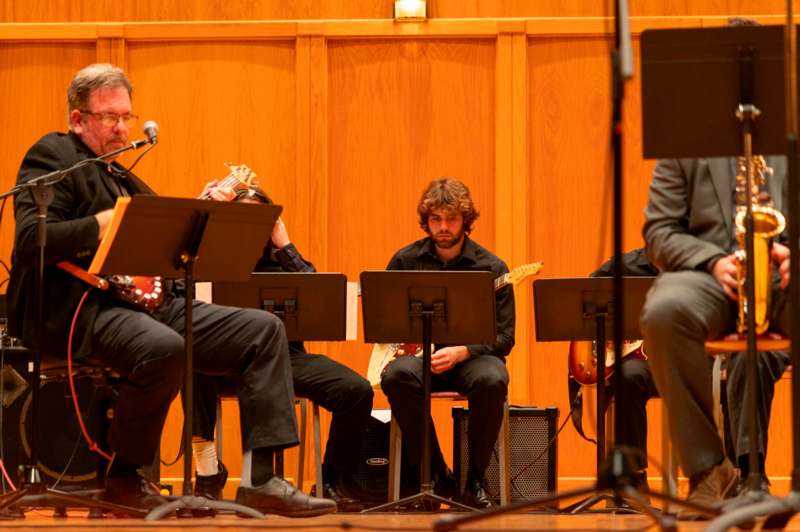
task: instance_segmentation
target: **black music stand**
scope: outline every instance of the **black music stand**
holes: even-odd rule
[[[283,321],[288,341],[341,341],[346,339],[346,275],[339,273],[316,273],[309,272],[295,273],[271,272],[269,273],[252,273],[248,281],[243,283],[225,282],[213,282],[212,300],[215,304],[228,305],[246,308],[256,308],[273,313]]]
[[[442,503],[469,511],[473,508],[437,495],[433,492],[430,467],[430,443],[431,343],[448,344],[489,343],[496,341],[495,295],[493,287],[494,279],[492,272],[480,271],[365,271],[360,274],[365,341],[372,343],[400,342],[421,343],[423,347],[423,434],[420,470],[420,493],[371,508],[370,512],[386,511],[420,501]]]
[[[192,509],[215,509],[232,511],[263,519],[263,514],[245,506],[223,501],[214,501],[192,496],[192,440],[193,362],[192,306],[195,278],[210,280],[243,281],[249,278],[252,267],[261,255],[265,242],[282,208],[275,205],[249,204],[151,196],[118,199],[113,219],[89,269],[91,273],[110,274],[124,272],[129,275],[161,276],[167,278],[183,278],[185,285],[185,378],[183,390],[184,428],[183,440],[184,472],[182,495],[150,511],[144,519],[155,520],[175,512],[189,517]],[[146,249],[148,253],[130,253],[137,249]]]
[[[781,154],[789,152],[787,201],[791,204],[797,197],[797,152],[796,139],[787,138],[786,103],[784,28],[777,26],[761,26],[644,31],[641,40],[642,70],[642,97],[644,156],[648,158],[728,156],[743,155],[748,161],[752,154]],[[747,331],[746,400],[750,407],[751,424],[748,428],[750,475],[747,480],[755,500],[763,499],[757,475],[758,437],[756,423],[757,373],[754,313],[748,312]],[[744,510],[740,517],[724,515],[719,518],[720,531],[736,523],[749,522],[763,507],[750,512]],[[789,245],[792,256],[797,257],[797,208],[789,217]],[[748,196],[746,224],[746,254],[753,258],[752,214]],[[798,467],[800,421],[796,414],[793,418],[793,437],[794,467]],[[746,282],[747,301],[755,301],[754,283]],[[793,491],[800,489],[800,475],[796,468],[793,472]],[[754,279],[753,260],[748,260],[746,278]],[[793,377],[793,398],[798,398],[800,383]],[[798,321],[794,320],[790,337],[798,336]],[[792,341],[792,360],[797,366],[798,352]],[[780,501],[772,511],[780,513],[785,509]],[[726,513],[741,500],[726,506]],[[795,274],[791,292],[797,291]]]
[[[606,340],[614,335],[613,278],[576,278],[572,279],[542,279],[534,282],[534,300],[536,319],[536,341],[569,341],[594,340],[597,359],[596,411],[597,427],[596,474],[597,488],[603,490],[595,495],[572,505],[565,510],[572,514],[589,509],[602,500],[619,500],[619,494],[613,492],[614,485],[603,477],[607,457],[605,445],[606,441],[606,386],[601,384],[601,374],[605,383],[606,351]],[[623,277],[624,306],[623,329],[624,339],[631,340],[641,338],[639,327],[639,315],[654,277]],[[625,460],[625,476],[632,474]],[[611,507],[608,511],[620,511],[625,509]]]
[[[598,361],[597,406],[598,443],[597,456],[597,479],[594,486],[566,491],[560,494],[536,498],[486,510],[470,515],[443,518],[433,524],[436,531],[456,530],[460,525],[494,516],[541,506],[549,506],[562,500],[593,495],[579,504],[577,511],[588,508],[604,499],[612,499],[618,503],[623,499],[659,523],[662,529],[674,529],[674,519],[658,513],[648,505],[643,495],[649,496],[699,510],[705,509],[661,493],[635,487],[635,479],[629,457],[620,449],[614,449],[607,457],[604,451],[605,429],[604,413],[605,403],[605,389],[599,376],[605,375],[605,342],[616,326],[613,314],[615,308],[613,278],[599,277],[595,278],[540,279],[533,283],[537,341],[595,340],[596,344]],[[622,321],[624,337],[628,339],[642,338],[639,329],[639,314],[654,277],[623,277],[624,317]],[[615,374],[619,374],[619,360],[615,358]]]

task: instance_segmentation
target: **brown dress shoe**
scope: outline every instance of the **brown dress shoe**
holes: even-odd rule
[[[739,472],[727,458],[707,471],[692,476],[690,480],[690,489],[687,501],[711,509],[719,509],[726,498],[733,496],[738,482]],[[689,508],[681,510],[678,514],[678,519],[686,520],[708,519],[710,516]]]

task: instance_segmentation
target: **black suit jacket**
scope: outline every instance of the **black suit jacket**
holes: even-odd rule
[[[98,247],[99,227],[94,214],[112,208],[120,194],[118,179],[130,194],[154,193],[147,185],[115,162],[114,173],[124,177],[115,177],[104,164],[93,164],[74,171],[54,186],[54,198],[47,214],[44,283],[44,325],[42,349],[49,354],[65,356],[69,328],[79,300],[89,286],[54,265],[66,260],[87,269]],[[11,274],[8,288],[9,332],[29,346],[37,346],[36,268],[36,223],[37,209],[28,190],[15,195],[14,205],[16,225]],[[51,171],[69,167],[79,161],[96,155],[73,133],[49,133],[32,146],[23,159],[16,183],[23,183]],[[73,342],[74,356],[80,357],[91,353],[91,330],[100,307],[110,300],[106,294],[92,290],[79,315]]]

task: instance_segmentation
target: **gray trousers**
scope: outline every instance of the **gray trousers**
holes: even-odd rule
[[[722,443],[718,436],[713,416],[712,379],[710,367],[704,348],[704,342],[734,330],[737,311],[737,303],[726,297],[718,282],[709,273],[697,271],[666,272],[659,276],[650,290],[640,318],[640,325],[647,346],[650,364],[656,386],[667,406],[671,433],[681,466],[688,476],[703,472],[721,461],[724,456]],[[771,329],[783,332],[787,331],[786,292],[775,289],[773,295]],[[734,400],[728,407],[741,412],[747,407],[744,401],[743,382],[736,372],[733,387]],[[732,430],[746,433],[741,414],[737,414],[737,426]],[[762,389],[759,393],[761,404],[765,399]],[[768,400],[771,404],[771,387]]]

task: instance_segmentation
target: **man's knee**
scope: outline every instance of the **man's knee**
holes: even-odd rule
[[[255,309],[243,309],[244,317],[251,326],[254,331],[259,331],[264,333],[269,337],[278,334],[284,333],[284,325],[280,318],[273,314],[268,312]]]
[[[508,380],[508,376],[504,366],[488,371],[483,372],[475,378],[472,384],[471,390],[470,397],[493,398],[502,402],[505,398],[507,393]]]
[[[409,389],[418,387],[418,378],[416,374],[416,366],[412,364],[404,358],[399,358],[388,365],[385,369],[381,377],[381,388],[387,396],[403,393]]]

